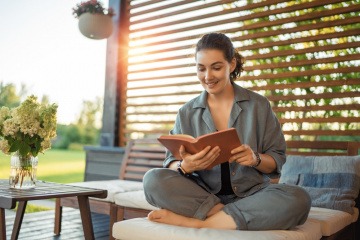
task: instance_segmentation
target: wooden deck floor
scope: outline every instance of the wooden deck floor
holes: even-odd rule
[[[79,210],[63,207],[63,213],[62,230],[60,236],[55,236],[53,232],[54,224],[54,210],[40,212],[28,214],[25,213],[18,240],[83,240],[84,238],[82,225]],[[109,239],[109,216],[105,215],[92,213],[92,217],[95,237],[96,240],[105,240]],[[6,229],[7,239],[11,239],[11,233],[14,221],[14,214],[10,214],[6,213]]]

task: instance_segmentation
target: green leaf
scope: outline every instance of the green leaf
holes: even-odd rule
[[[19,142],[15,141],[10,145],[9,153],[10,152],[15,152],[19,150],[20,146]]]
[[[19,151],[20,155],[23,155],[24,156],[28,154],[31,150],[30,146],[27,144],[23,142],[20,144]]]

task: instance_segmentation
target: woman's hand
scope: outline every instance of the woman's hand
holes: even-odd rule
[[[209,146],[197,153],[192,155],[185,150],[184,146],[181,146],[179,150],[180,155],[182,159],[181,167],[188,173],[191,173],[195,171],[207,169],[206,168],[219,156],[220,152],[220,148],[217,146],[213,148]]]
[[[230,157],[229,162],[236,162],[241,165],[251,167],[256,165],[257,163],[257,158],[253,151],[250,147],[249,145],[244,144],[236,148],[231,151],[232,157]],[[276,170],[277,165],[273,157],[269,155],[265,154],[259,154],[261,159],[261,163],[255,167],[258,170],[264,173],[271,173]]]
[[[255,155],[253,151],[250,147],[249,145],[244,144],[236,148],[231,151],[232,157],[230,157],[229,162],[236,162],[240,164],[240,165],[249,166],[254,166],[257,162],[256,156]]]

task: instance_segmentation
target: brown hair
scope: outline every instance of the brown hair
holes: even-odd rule
[[[237,79],[241,74],[243,70],[244,59],[242,55],[234,48],[232,43],[230,39],[225,34],[219,33],[210,33],[202,36],[200,40],[197,42],[195,50],[195,55],[196,57],[196,53],[204,49],[216,49],[222,51],[226,60],[230,63],[234,57],[236,60],[236,66],[234,70],[230,73],[230,80],[233,81]]]

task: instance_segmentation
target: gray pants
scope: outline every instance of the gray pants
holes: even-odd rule
[[[311,200],[307,192],[303,189],[297,186],[281,184],[272,184],[245,198],[240,198],[235,195],[221,196],[217,196],[207,191],[201,187],[194,181],[181,175],[175,171],[168,169],[157,168],[151,170],[146,173],[143,180],[146,199],[152,205],[160,208],[167,209],[178,214],[185,216],[204,220],[207,214],[216,204],[221,203],[225,204],[223,211],[232,217],[236,223],[238,230],[277,230],[290,229],[305,222],[311,207]]]

